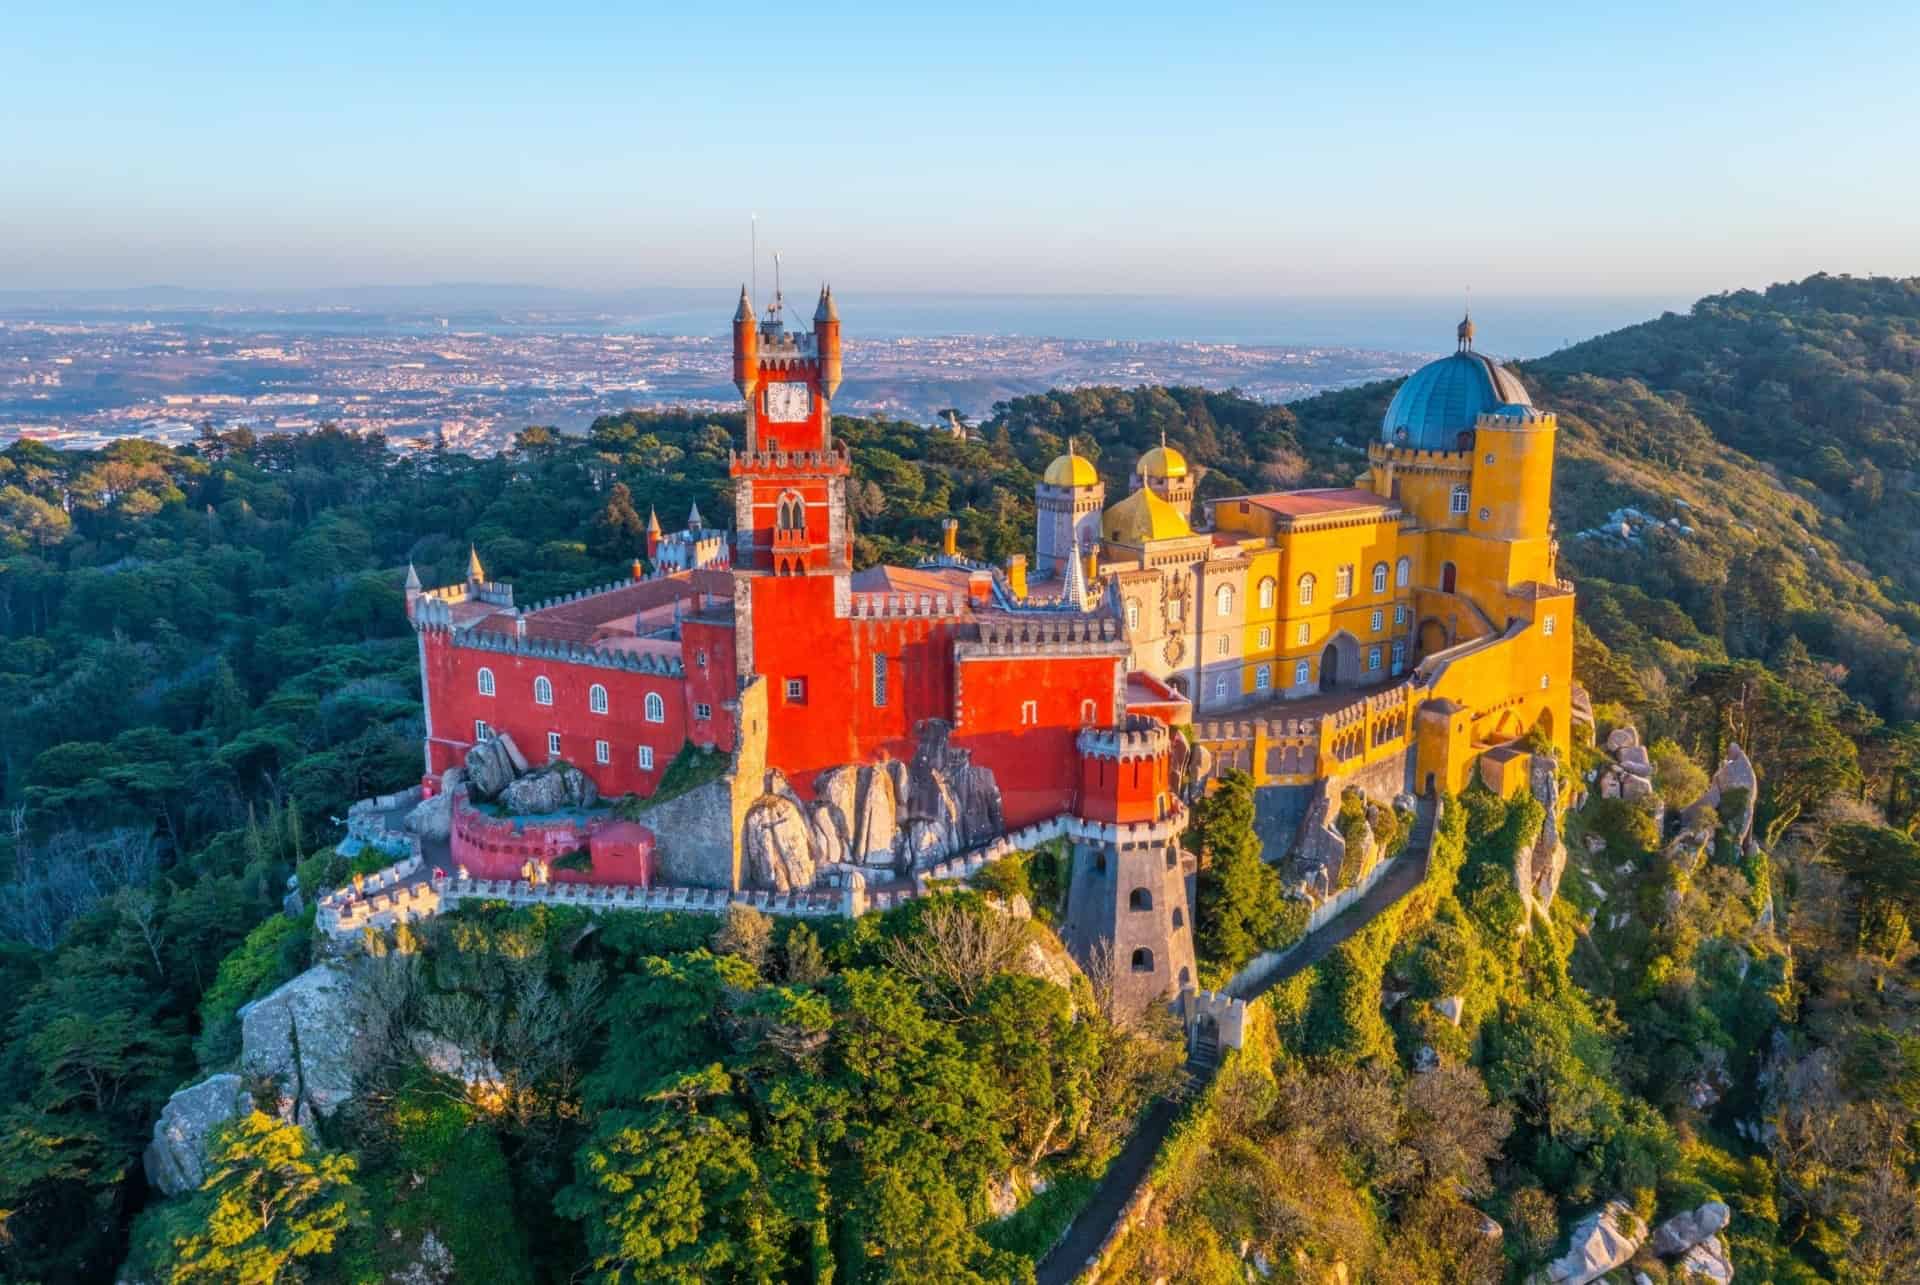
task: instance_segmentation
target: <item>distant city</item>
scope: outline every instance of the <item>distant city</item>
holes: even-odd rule
[[[453,290],[438,293],[366,292],[281,301],[162,291],[113,296],[0,296],[0,445],[24,436],[66,449],[95,449],[128,435],[176,444],[192,440],[203,426],[300,433],[326,423],[385,434],[396,451],[433,447],[490,454],[530,423],[581,433],[599,416],[634,408],[735,409],[723,329],[732,307],[723,294],[687,291],[595,298]],[[1276,403],[1409,372],[1452,336],[1432,304],[1324,316],[1308,301],[1218,304],[1115,298],[907,300],[898,297],[847,310],[847,379],[835,409],[933,424],[949,408],[979,420],[999,401],[1026,393],[1094,385],[1184,384],[1229,389]],[[1543,318],[1514,318],[1509,342],[1544,350]],[[1597,329],[1611,317],[1556,309]],[[1432,349],[1396,349],[1392,340],[1422,341],[1432,332]],[[1350,342],[1367,333],[1389,337],[1378,347]],[[1337,342],[1298,342],[1318,329]],[[942,321],[973,333],[939,333]]]

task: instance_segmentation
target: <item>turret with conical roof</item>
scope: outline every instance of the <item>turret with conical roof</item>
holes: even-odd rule
[[[645,536],[648,560],[656,560],[658,550],[663,534],[656,510],[650,506]]]
[[[467,581],[469,585],[477,585],[486,583],[487,577],[474,545],[470,544],[469,561],[467,572]]]
[[[758,385],[760,377],[758,357],[758,328],[752,302],[743,283],[738,305],[733,320],[733,379],[742,396],[750,398]]]
[[[813,319],[815,341],[820,363],[820,383],[824,395],[829,398],[834,396],[842,380],[842,361],[839,317],[832,296],[831,287],[823,284]]]

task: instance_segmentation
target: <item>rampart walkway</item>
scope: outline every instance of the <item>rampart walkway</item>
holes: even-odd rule
[[[1094,1194],[1053,1250],[1038,1264],[1036,1285],[1070,1285],[1080,1279],[1106,1246],[1118,1222],[1140,1188],[1179,1112],[1181,1100],[1167,1099],[1154,1104],[1108,1170]],[[1422,799],[1417,823],[1400,860],[1357,902],[1337,918],[1296,943],[1273,970],[1239,996],[1251,1001],[1281,982],[1318,963],[1424,880],[1430,858],[1435,819],[1434,802]],[[1188,1096],[1202,1091],[1211,1080],[1217,1065],[1192,1066]]]

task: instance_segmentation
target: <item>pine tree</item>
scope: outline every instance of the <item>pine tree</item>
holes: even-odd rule
[[[216,663],[207,700],[206,721],[222,742],[232,739],[244,726],[250,714],[249,703],[226,656],[223,652]]]
[[[611,487],[607,504],[594,520],[591,544],[596,556],[625,559],[635,557],[645,551],[646,523],[635,507],[630,489],[624,482],[617,482]]]
[[[177,1285],[192,1282],[239,1282],[243,1285],[269,1285],[290,1278],[299,1260],[329,1253],[352,1217],[357,1201],[351,1178],[357,1165],[351,1156],[315,1151],[302,1128],[257,1111],[224,1125],[209,1159],[209,1176],[192,1202],[200,1230],[174,1237],[171,1279]]]

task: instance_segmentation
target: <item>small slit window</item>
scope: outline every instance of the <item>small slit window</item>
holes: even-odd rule
[[[883,654],[875,654],[872,658],[872,702],[875,707],[885,707],[888,702],[888,657]]]

